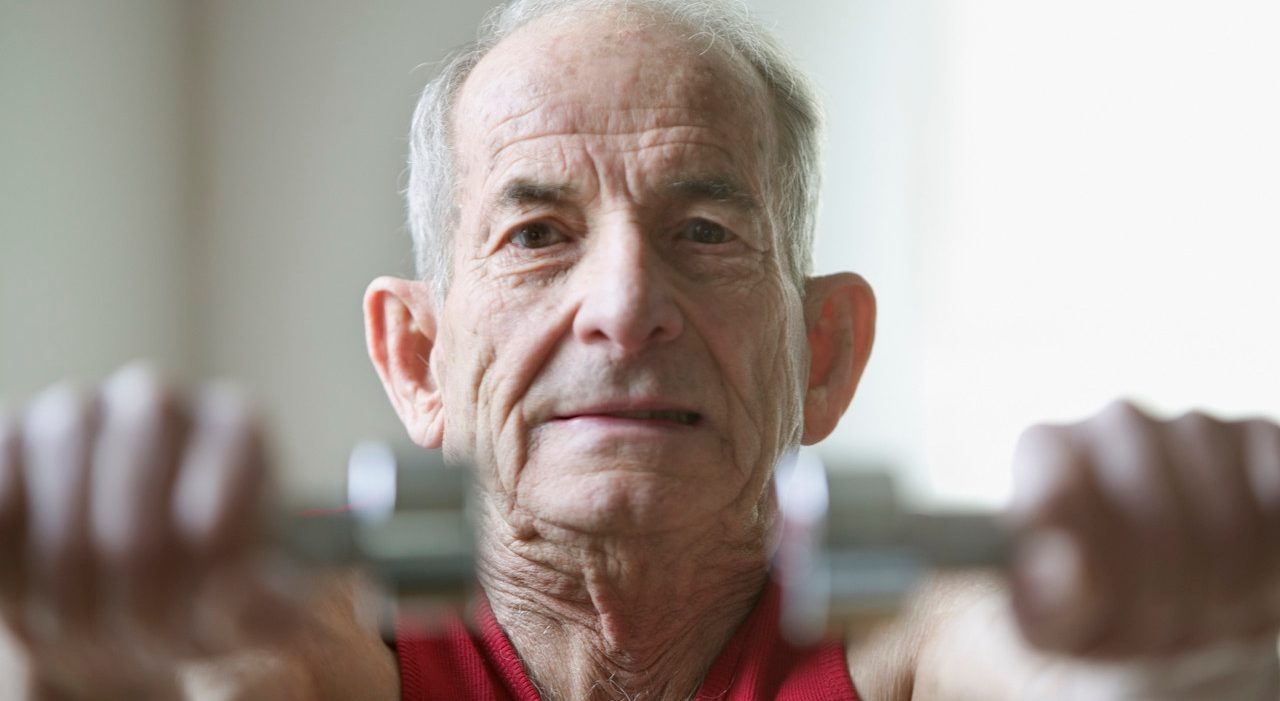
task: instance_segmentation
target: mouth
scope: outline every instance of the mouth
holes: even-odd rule
[[[704,419],[698,412],[672,409],[652,410],[589,411],[565,416],[556,417],[560,420],[585,419],[597,419],[669,423],[685,426],[696,426]]]
[[[636,420],[659,421],[673,422],[689,426],[696,425],[701,419],[701,415],[695,412],[674,410],[653,410],[649,411],[627,411],[607,412],[598,415],[607,417]]]

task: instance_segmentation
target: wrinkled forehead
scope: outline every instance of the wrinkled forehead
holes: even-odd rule
[[[696,129],[718,142],[720,147],[733,152],[772,153],[775,140],[763,81],[744,58],[728,50],[726,44],[659,18],[621,17],[615,12],[581,16],[545,18],[526,25],[501,42],[480,61],[463,86],[452,117],[455,142],[464,169],[523,139],[549,134],[643,134],[647,129],[675,125]],[[766,167],[765,158],[758,158],[758,168]]]

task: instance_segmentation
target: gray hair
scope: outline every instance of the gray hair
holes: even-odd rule
[[[819,185],[819,156],[822,127],[820,106],[809,81],[771,34],[751,15],[743,3],[732,0],[515,0],[492,11],[483,22],[476,40],[447,57],[439,74],[426,85],[414,114],[410,134],[409,181],[405,192],[417,274],[430,280],[437,300],[443,300],[449,284],[453,228],[457,226],[456,182],[457,168],[452,156],[451,115],[460,88],[480,60],[501,41],[526,24],[547,17],[568,15],[570,11],[641,10],[689,28],[710,46],[721,41],[748,61],[762,78],[768,92],[778,134],[778,151],[768,210],[774,214],[774,228],[782,232],[786,270],[798,287],[810,272]]]

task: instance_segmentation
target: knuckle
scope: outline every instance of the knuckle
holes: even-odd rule
[[[61,383],[44,390],[33,399],[24,417],[23,430],[29,440],[56,442],[87,438],[92,408],[91,403],[85,392],[70,383]]]
[[[250,439],[257,431],[258,419],[254,410],[243,391],[228,383],[217,383],[204,388],[197,397],[197,422],[201,429],[215,434],[224,439]]]
[[[1049,520],[1069,503],[1080,480],[1079,474],[1083,467],[1073,443],[1070,429],[1066,427],[1043,424],[1024,429],[1016,445],[1013,467],[1014,489],[1013,511],[1020,519],[1034,521]]]
[[[102,394],[105,410],[108,415],[108,421],[136,430],[151,431],[159,430],[182,411],[181,403],[176,395],[157,372],[144,365],[135,365],[119,371],[104,384]]]
[[[1083,430],[1106,436],[1112,436],[1116,434],[1137,436],[1149,433],[1155,421],[1147,412],[1129,399],[1118,399],[1109,404],[1093,417],[1083,422],[1079,427]]]
[[[1198,410],[1193,410],[1184,413],[1170,422],[1174,430],[1184,433],[1191,437],[1207,438],[1216,436],[1225,425],[1222,421],[1208,414]]]
[[[1142,409],[1132,400],[1124,398],[1111,401],[1098,415],[1112,421],[1125,422],[1145,422],[1151,420],[1146,412]]]
[[[1075,466],[1076,458],[1070,430],[1063,427],[1047,425],[1037,425],[1024,430],[1019,437],[1015,449],[1014,469],[1016,473],[1032,472],[1039,473],[1049,472],[1058,473],[1070,470]]]
[[[1069,439],[1069,429],[1062,426],[1050,424],[1036,424],[1025,429],[1020,433],[1016,445],[1016,452],[1064,451]]]

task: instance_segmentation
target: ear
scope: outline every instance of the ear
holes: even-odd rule
[[[876,311],[876,300],[870,285],[860,276],[851,272],[808,279],[806,287],[805,310],[809,356],[809,373],[805,398],[802,442],[806,445],[816,443],[829,435],[852,400],[873,346]]]
[[[425,283],[391,277],[380,277],[369,284],[364,297],[365,328],[369,355],[393,406],[413,441],[425,448],[440,448],[443,436],[443,417],[442,394],[432,356],[436,338],[436,317],[430,292]]]

